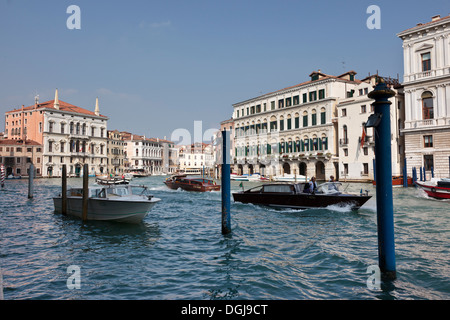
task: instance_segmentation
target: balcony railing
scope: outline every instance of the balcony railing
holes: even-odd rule
[[[445,117],[447,118],[426,119],[422,120],[406,121],[405,124],[405,129],[410,129],[423,128],[439,126],[450,126],[450,117]]]

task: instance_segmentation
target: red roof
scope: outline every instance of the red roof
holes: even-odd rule
[[[59,100],[59,110],[69,112],[83,114],[92,116],[96,116],[96,114],[92,111],[76,106],[66,102]],[[40,103],[36,106],[34,105],[18,109],[15,109],[11,111],[7,111],[6,113],[11,113],[21,111],[28,111],[36,109],[46,108],[55,109],[54,106],[54,100],[50,100],[42,103]],[[107,118],[107,117],[103,115],[98,115],[101,117]]]
[[[20,139],[0,139],[0,145],[24,145],[24,141]],[[25,143],[25,145],[41,145],[41,144],[33,140],[26,140]]]

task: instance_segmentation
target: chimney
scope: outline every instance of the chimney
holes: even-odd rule
[[[99,111],[98,96],[96,99],[95,111],[94,112],[98,117],[99,115]]]
[[[55,92],[54,107],[55,109],[59,110],[59,106],[60,108],[59,103],[58,94],[58,90],[57,88]]]
[[[433,23],[434,20],[435,21],[439,20],[440,19],[440,15],[436,15],[431,18]]]

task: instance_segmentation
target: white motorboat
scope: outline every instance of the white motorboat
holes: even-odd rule
[[[139,223],[147,216],[154,205],[161,200],[148,194],[147,188],[143,186],[121,185],[110,185],[108,186],[97,186],[89,188],[87,220],[91,220],[112,221],[128,223]],[[83,188],[73,188],[67,191],[67,214],[82,218]],[[54,202],[55,212],[62,213],[62,195],[53,198]]]
[[[246,174],[242,175],[238,175],[232,174],[230,177],[231,180],[238,181],[264,181],[269,180],[269,179],[262,176],[258,173],[257,173],[250,175]]]
[[[285,174],[284,175],[274,176],[272,178],[273,181],[284,182],[306,182],[306,176],[301,175]]]

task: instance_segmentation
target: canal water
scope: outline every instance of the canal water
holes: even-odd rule
[[[4,299],[85,300],[156,300],[213,300],[217,299],[284,300],[350,299],[354,300],[407,299],[450,299],[450,202],[428,199],[423,192],[414,188],[394,188],[394,199],[397,279],[390,283],[383,283],[380,289],[368,286],[368,267],[378,263],[375,197],[357,212],[345,207],[334,206],[326,209],[294,210],[279,210],[231,202],[231,235],[221,235],[221,192],[191,193],[179,190],[170,190],[163,184],[164,176],[135,179],[133,183],[147,185],[154,196],[163,199],[153,209],[150,215],[138,226],[107,222],[83,222],[77,219],[53,213],[52,197],[61,192],[60,179],[35,179],[34,198],[29,200],[27,196],[27,180],[7,180],[4,189],[0,190],[0,262]],[[344,184],[348,191],[359,193],[362,188],[375,196],[375,188],[370,184]],[[73,276],[74,265],[79,271],[79,289],[68,289],[68,278]],[[82,186],[82,179],[68,179],[69,186]],[[239,183],[232,182],[232,191],[240,190]],[[246,189],[258,183],[243,182]]]

